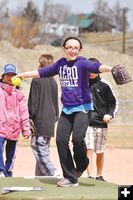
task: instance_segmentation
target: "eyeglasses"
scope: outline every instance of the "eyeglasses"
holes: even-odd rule
[[[72,50],[77,52],[80,51],[80,47],[76,47],[68,46],[63,48],[67,49],[65,50],[71,51],[72,51]]]

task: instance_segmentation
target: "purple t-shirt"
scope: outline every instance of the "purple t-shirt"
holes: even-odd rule
[[[76,60],[72,61],[67,61],[67,59],[63,57],[53,64],[46,67],[40,68],[38,70],[39,73],[41,78],[46,77],[50,77],[58,74],[59,75],[62,92],[61,99],[63,105],[66,106],[73,106],[92,102],[92,100],[91,96],[88,81],[89,83],[89,73],[100,73],[99,68],[99,66],[102,64],[97,62],[92,62],[86,58],[79,56]]]

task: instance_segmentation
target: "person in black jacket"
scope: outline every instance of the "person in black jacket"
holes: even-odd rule
[[[59,113],[58,102],[58,86],[54,78],[50,77],[51,78],[33,78],[31,84],[28,101],[28,105],[30,118],[32,121],[32,125],[34,125],[34,134],[32,137],[31,142],[31,146],[36,159],[36,164],[35,175],[38,176],[55,176],[59,174],[55,167],[50,159],[50,149],[49,151],[51,137],[55,137],[54,136],[55,123],[57,122]],[[53,63],[53,56],[50,54],[42,54],[39,59],[40,66],[38,68],[43,67]]]
[[[89,112],[89,125],[87,130],[85,139],[87,147],[87,155],[90,160],[90,164],[88,165],[87,170],[88,178],[95,178],[92,176],[93,166],[92,164],[93,160],[93,152],[97,153],[96,154],[96,170],[97,168],[96,180],[98,180],[105,181],[103,177],[104,156],[104,152],[106,148],[107,140],[108,123],[114,118],[118,110],[118,102],[111,86],[108,82],[101,78],[99,74],[92,74],[91,72],[89,82],[90,86],[90,90],[92,95],[94,110]],[[96,62],[100,62],[95,58],[90,58],[89,60]]]

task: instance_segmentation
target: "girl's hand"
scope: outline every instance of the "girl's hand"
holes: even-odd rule
[[[104,114],[103,121],[106,123],[111,122],[112,118],[112,116],[107,114],[105,116]]]
[[[15,76],[13,77],[18,78],[24,79],[27,78],[39,78],[40,77],[39,74],[38,70],[32,70],[34,71],[29,71],[18,74]]]
[[[28,135],[24,135],[25,140],[26,139],[29,139],[30,136]]]

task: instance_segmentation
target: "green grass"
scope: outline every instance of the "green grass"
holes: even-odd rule
[[[1,178],[0,181],[0,192],[2,192],[2,187],[9,186],[21,186],[30,187],[41,187],[44,189],[41,191],[19,192],[12,192],[5,194],[0,193],[0,200],[82,200],[80,199],[89,200],[116,200],[118,195],[118,186],[114,184],[110,183],[100,182],[102,181],[97,181],[85,178],[80,178],[79,181],[79,186],[77,187],[73,187],[65,188],[57,187],[56,182],[57,184],[57,180],[56,178],[46,179],[34,179],[14,178]]]

